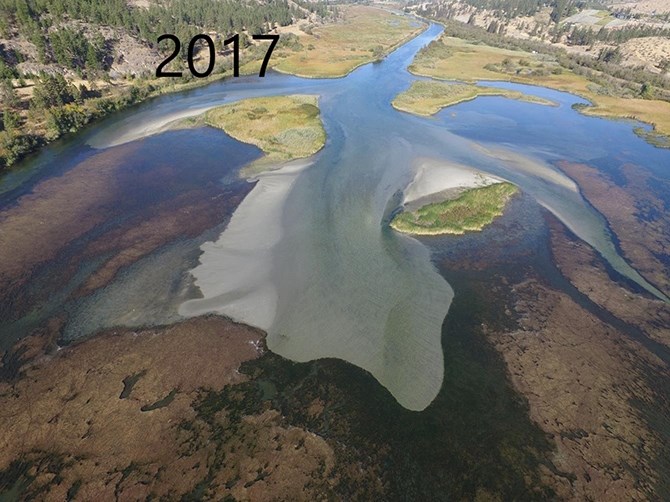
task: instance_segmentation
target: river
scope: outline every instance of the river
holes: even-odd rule
[[[7,313],[0,323],[5,341],[16,339],[59,311],[68,313],[62,339],[73,340],[114,325],[137,326],[175,322],[183,317],[215,312],[266,330],[269,349],[291,360],[304,361],[330,357],[342,359],[369,371],[406,409],[425,409],[439,392],[445,374],[440,332],[455,292],[432,264],[430,247],[416,239],[395,233],[388,226],[389,217],[398,207],[401,192],[414,179],[418,158],[468,166],[513,182],[602,255],[616,272],[655,294],[659,294],[619,255],[603,217],[582,198],[577,185],[550,164],[557,159],[595,163],[604,169],[616,159],[647,167],[665,180],[669,175],[661,168],[670,164],[670,153],[648,145],[632,132],[633,123],[586,117],[571,108],[583,100],[572,95],[539,87],[495,83],[555,101],[557,108],[489,96],[449,108],[429,119],[394,111],[389,102],[415,79],[406,69],[419,49],[441,34],[442,27],[434,25],[378,63],[362,66],[343,79],[304,79],[270,72],[266,78],[246,77],[214,83],[202,88],[154,99],[102,121],[73,138],[56,143],[0,181],[0,204],[9,208],[46,178],[58,178],[80,163],[112,151],[126,170],[162,164],[180,172],[179,184],[220,183],[221,190],[241,184],[235,172],[260,152],[210,128],[165,132],[166,126],[175,119],[198,114],[220,104],[250,97],[301,93],[319,95],[321,112],[328,139],[325,148],[312,158],[260,176],[230,219],[195,237],[176,239],[126,268],[107,286],[84,298],[69,293],[100,263],[98,258],[79,263],[76,275],[18,319]],[[55,269],[67,262],[68,254],[60,254],[50,262]],[[35,289],[48,278],[37,275],[27,287]],[[133,183],[130,177],[118,191],[121,201],[125,186]],[[143,207],[151,204],[152,194],[147,192]],[[123,210],[113,220],[124,221]]]

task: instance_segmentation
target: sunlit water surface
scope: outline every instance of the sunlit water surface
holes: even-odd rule
[[[472,167],[511,181],[565,223],[579,237],[593,246],[616,271],[655,294],[659,293],[619,256],[603,218],[583,199],[574,183],[550,164],[559,159],[588,162],[606,169],[609,164],[629,162],[650,168],[661,178],[669,175],[660,167],[670,165],[668,152],[655,149],[632,134],[632,124],[585,117],[570,107],[583,100],[571,95],[537,87],[498,83],[552,100],[560,106],[550,107],[493,97],[482,98],[441,111],[435,118],[419,118],[394,110],[389,102],[415,79],[405,69],[419,49],[440,34],[440,27],[432,25],[421,35],[396,51],[380,63],[363,66],[344,79],[311,80],[276,74],[264,78],[242,78],[213,84],[198,90],[157,99],[106,120],[67,145],[51,147],[26,168],[2,180],[0,191],[16,198],[42,176],[56,173],[99,150],[152,135],[151,148],[168,148],[186,152],[194,146],[188,139],[206,128],[185,134],[161,133],[172,120],[198,114],[222,103],[257,96],[299,93],[319,94],[322,117],[328,136],[326,147],[314,157],[260,176],[256,186],[238,208],[229,223],[196,239],[177,242],[125,269],[114,283],[86,299],[66,303],[70,318],[64,334],[66,338],[84,337],[105,326],[158,324],[213,311],[266,330],[269,349],[296,362],[334,356],[369,371],[404,407],[418,411],[429,405],[441,387],[444,369],[440,331],[454,294],[449,284],[436,272],[428,248],[415,239],[395,233],[387,227],[391,212],[397,209],[401,193],[414,177],[417,158]],[[212,157],[203,162],[226,163],[227,158],[212,146]],[[228,139],[228,149],[250,148]],[[221,179],[222,184],[235,182],[232,172]],[[54,298],[52,308],[64,299]],[[124,162],[137,161],[131,154]]]

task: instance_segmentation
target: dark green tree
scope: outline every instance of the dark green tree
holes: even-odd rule
[[[74,97],[72,89],[63,76],[59,74],[51,75],[43,74],[40,78],[34,89],[32,103],[34,108],[38,109],[48,109],[61,106],[74,101]]]

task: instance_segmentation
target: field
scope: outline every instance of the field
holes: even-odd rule
[[[533,96],[527,95],[518,91],[488,87],[482,87],[470,84],[449,84],[441,82],[427,81],[414,81],[409,89],[396,96],[392,103],[396,109],[420,115],[428,116],[437,113],[443,108],[474,99],[480,96],[501,96],[512,99],[547,105],[554,104],[547,100]]]
[[[205,114],[204,121],[208,125],[222,129],[235,139],[258,146],[267,155],[244,170],[247,174],[257,172],[273,165],[295,159],[311,156],[323,147],[326,137],[320,118],[317,97],[308,95],[292,95],[249,99],[216,108]]]
[[[293,50],[285,49],[275,51],[270,64],[275,70],[304,77],[342,77],[361,65],[377,60],[419,32],[422,28],[412,19],[400,16],[379,8],[364,6],[342,6],[341,11],[342,18],[334,23],[306,29],[310,33],[293,29],[292,33],[298,37],[300,45]],[[254,62],[240,69],[245,72],[255,72],[259,62]]]
[[[638,98],[623,98],[598,94],[592,90],[594,83],[583,77],[543,60],[541,55],[492,47],[481,44],[475,44],[451,37],[443,37],[418,54],[409,70],[416,74],[440,79],[470,82],[481,80],[501,80],[534,85],[539,85],[573,93],[591,101],[594,106],[581,109],[584,114],[613,118],[629,118],[652,124],[657,132],[664,135],[670,135],[670,103],[663,101]],[[510,68],[509,72],[504,68]]]
[[[396,216],[391,223],[391,227],[401,232],[419,235],[462,234],[468,231],[479,231],[494,221],[495,218],[501,216],[507,202],[518,190],[516,186],[510,183],[505,182],[470,189],[464,192],[457,198],[424,206],[413,212],[403,212]]]

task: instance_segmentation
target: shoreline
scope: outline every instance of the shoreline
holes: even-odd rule
[[[661,125],[653,119],[640,117],[638,110],[623,110],[619,112],[611,108],[613,104],[607,104],[607,100],[615,100],[620,104],[636,100],[651,103],[660,103],[670,107],[670,103],[662,100],[650,100],[642,98],[620,98],[612,96],[602,95],[589,91],[586,87],[594,82],[581,75],[576,74],[572,70],[562,67],[563,71],[560,75],[569,75],[577,78],[583,89],[575,89],[568,83],[553,82],[551,74],[543,81],[536,81],[534,77],[517,77],[504,73],[499,73],[500,77],[484,76],[471,76],[467,78],[443,77],[416,70],[415,63],[420,56],[418,53],[414,60],[407,69],[410,74],[420,77],[429,78],[436,81],[469,83],[474,84],[478,82],[496,82],[520,84],[550,89],[571,94],[587,101],[589,104],[578,109],[582,115],[613,120],[634,120],[650,127],[653,134],[661,137],[665,140],[670,141],[670,124]],[[500,48],[482,41],[476,42],[470,39],[446,35],[443,29],[442,35],[433,41],[436,41],[443,37],[455,39],[468,45],[481,46],[495,50]],[[434,23],[446,28],[446,24],[439,20],[416,16],[421,19]],[[523,49],[501,49],[513,52],[522,52],[532,56]],[[668,148],[662,145],[649,143],[659,148]],[[539,76],[538,80],[544,78]],[[648,142],[645,138],[641,138]]]
[[[421,34],[429,28],[430,24],[428,23],[416,30],[406,37],[387,49],[382,55],[376,58],[356,64],[355,66],[343,73],[332,75],[308,75],[297,72],[292,72],[273,67],[271,70],[284,75],[290,75],[301,78],[318,80],[319,79],[340,79],[345,78],[355,71],[363,66],[370,64],[374,64],[381,61],[403,45],[409,42]],[[386,10],[385,8],[379,7],[380,10]]]
[[[62,139],[64,140],[84,132],[87,127],[95,125],[104,119],[134,106],[144,104],[156,98],[204,87],[213,83],[233,78],[229,71],[199,79],[193,78],[187,82],[181,83],[169,83],[149,91],[147,95],[135,101],[132,95],[138,90],[140,95],[146,88],[155,86],[161,80],[156,78],[138,85],[125,86],[121,88],[121,95],[102,97],[96,99],[95,103],[112,101],[114,109],[107,112],[96,111],[94,105],[89,119],[75,130],[68,131],[52,138],[48,138],[44,135],[24,134],[35,142],[32,147],[24,152],[10,164],[0,168],[0,177],[16,169],[26,162],[33,156],[37,155],[45,148]],[[299,78],[312,79],[335,79],[344,78],[360,67],[380,61],[400,47],[420,35],[430,26],[430,22],[421,21],[425,24],[385,50],[381,56],[360,63],[343,73],[335,75],[306,75],[295,72],[281,70],[271,66],[267,69],[283,75],[291,75]],[[241,69],[240,76],[254,75],[256,71],[246,72]],[[374,6],[379,10],[394,13],[390,9]],[[131,96],[131,101],[125,102],[125,97]],[[418,17],[403,13],[404,16],[417,18]],[[187,118],[194,115],[186,115],[180,118]]]
[[[435,115],[447,108],[482,97],[499,97],[534,104],[557,107],[557,103],[553,101],[519,91],[485,86],[477,84],[463,84],[459,83],[447,84],[442,81],[432,79],[428,81],[413,81],[409,88],[397,95],[391,102],[391,106],[399,111],[425,117],[430,117]],[[422,92],[444,91],[448,94],[423,97]],[[452,96],[448,95],[449,90],[454,92]],[[449,86],[454,86],[450,90]],[[398,101],[403,101],[402,105]],[[473,94],[465,94],[469,92]]]

